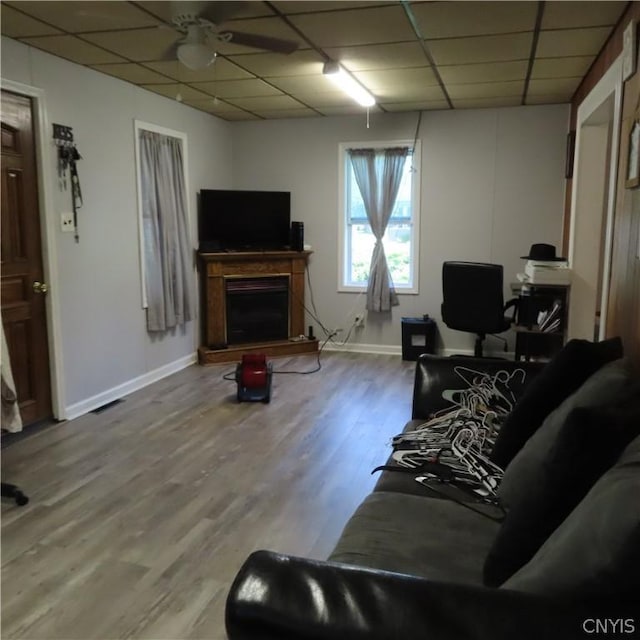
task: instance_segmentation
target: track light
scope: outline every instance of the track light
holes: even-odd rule
[[[329,61],[324,64],[323,70],[323,74],[331,80],[343,91],[359,104],[365,107],[372,107],[375,103],[375,99],[357,80],[338,63],[333,61]]]

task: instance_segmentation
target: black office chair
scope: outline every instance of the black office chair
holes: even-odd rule
[[[443,302],[441,308],[442,319],[445,325],[452,329],[477,334],[474,351],[475,357],[483,357],[483,343],[487,335],[501,333],[508,330],[514,321],[517,308],[517,299],[511,299],[505,306],[503,298],[503,265],[454,261],[448,261],[443,264],[442,278],[443,284]],[[512,307],[514,312],[510,318],[504,315]],[[506,351],[506,339],[498,338],[504,341]]]

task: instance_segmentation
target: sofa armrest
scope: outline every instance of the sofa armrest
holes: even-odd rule
[[[430,581],[423,578],[330,562],[317,561],[258,550],[249,557],[237,575],[226,601],[226,628],[230,640],[280,640],[307,639],[391,640],[411,638],[465,640],[538,640],[542,638],[585,639],[584,623],[599,616],[624,617],[624,606],[619,603],[610,607],[601,604],[560,602],[520,592]]]
[[[526,373],[520,393],[543,367],[545,363],[507,360],[496,358],[482,358],[459,356],[444,357],[427,354],[421,354],[418,359],[415,371],[412,410],[412,418],[427,420],[434,412],[450,406],[450,402],[442,397],[442,392],[446,389],[464,389],[468,386],[465,382],[456,372],[457,367],[494,375],[499,371],[505,371],[511,373],[519,368]]]

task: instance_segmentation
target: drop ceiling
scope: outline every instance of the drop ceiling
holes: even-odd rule
[[[340,61],[376,98],[375,112],[391,112],[568,103],[629,3],[613,1],[487,1],[419,2],[281,0],[234,3],[235,13],[222,28],[296,41],[299,49],[288,55],[268,52],[227,42],[217,44],[218,60],[204,71],[191,71],[174,59],[166,59],[167,50],[182,36],[172,26],[172,2],[157,1],[2,1],[1,5],[1,27],[3,35],[170,98],[228,120],[250,120],[301,117],[316,117],[360,113],[364,110],[341,93],[321,73],[326,60]]]

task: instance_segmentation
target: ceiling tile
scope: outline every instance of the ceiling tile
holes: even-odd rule
[[[547,94],[549,95],[528,96],[525,103],[527,105],[557,104],[568,103],[570,102],[570,98],[567,98],[566,94]]]
[[[471,84],[456,84],[447,86],[447,91],[453,102],[458,99],[483,98],[495,97],[499,98],[506,97],[522,97],[524,90],[524,80],[519,81]]]
[[[341,106],[330,106],[317,109],[322,115],[329,116],[358,115],[362,117],[364,123],[366,124],[367,120],[367,109],[353,102]],[[375,106],[370,108],[369,113],[369,117],[375,117],[375,115],[384,113]]]
[[[521,103],[521,98],[513,96],[515,97],[499,98],[492,97],[482,98],[462,98],[453,100],[454,108],[459,109],[493,108],[502,107],[519,106]]]
[[[167,84],[145,84],[140,86],[146,89],[164,96],[175,99],[178,94],[182,95],[183,100],[188,100],[192,101],[199,100],[205,100],[210,99],[208,95],[188,85],[173,83],[169,83]]]
[[[509,2],[460,1],[456,2],[429,2],[411,5],[411,9],[415,16],[422,36],[426,39],[437,39],[492,34],[506,34],[534,30],[538,3],[534,2]]]
[[[419,111],[424,110],[443,110],[451,108],[446,100],[434,100],[430,101],[403,102],[393,103],[385,102],[381,104],[385,111],[394,112]]]
[[[33,36],[60,34],[60,30],[28,16],[2,3],[0,6],[0,21],[2,34],[15,38]]]
[[[315,51],[307,49],[296,51],[288,55],[273,53],[254,53],[229,56],[230,60],[251,73],[265,77],[276,76],[287,76],[308,75],[322,72],[323,61],[320,55]]]
[[[429,62],[422,48],[418,42],[395,43],[374,45],[363,45],[355,47],[341,47],[324,49],[330,58],[341,63],[346,68],[352,71],[406,67],[420,67],[429,66]]]
[[[327,58],[341,62],[373,94],[380,105],[371,112],[451,108],[429,63],[429,51],[456,107],[467,108],[518,104],[532,46],[534,22],[541,2],[523,2],[383,0],[374,2],[359,0],[288,0],[196,3],[202,8],[226,12],[218,21],[221,28],[291,40],[299,43],[299,49],[289,56],[212,39],[219,54],[216,64],[199,71],[188,70],[175,59],[175,45],[183,36],[171,26],[173,2],[151,0],[47,1],[1,0],[0,5],[2,33],[28,44],[174,99],[179,89],[186,105],[231,120],[309,116],[315,112],[338,114],[366,112],[322,77],[322,65]],[[565,2],[551,0],[544,4],[542,27],[531,75],[527,104],[567,102],[628,4],[624,2],[577,1]],[[417,39],[406,12],[414,14],[417,27],[426,38],[423,44]],[[213,104],[213,95],[229,95],[228,102],[220,98]],[[184,12],[192,2],[177,5]],[[78,37],[60,31],[81,31]]]
[[[337,11],[354,8],[361,8],[364,4],[363,0],[348,1],[326,0],[280,0],[272,3],[278,10],[285,14],[309,13],[327,11]],[[395,3],[394,0],[383,0],[379,1],[366,1],[367,7],[372,6],[381,6]]]
[[[168,28],[147,28],[116,32],[85,34],[83,38],[119,55],[134,61],[155,61],[164,59],[174,43],[180,38],[180,34]]]
[[[309,76],[269,77],[269,82],[281,90],[286,93],[300,94],[319,93],[336,93],[344,95],[331,81],[320,73],[315,75]]]
[[[376,71],[367,71],[355,72],[353,75],[368,89],[373,92],[377,92],[382,90],[395,89],[402,91],[417,88],[435,86],[438,82],[433,71],[430,67],[420,67],[404,69],[403,68],[393,69],[388,69]]]
[[[500,82],[524,79],[526,76],[528,65],[526,59],[521,61],[499,62],[492,63],[460,65],[440,66],[439,71],[441,77],[446,84],[455,84],[489,82]]]
[[[21,41],[50,53],[77,63],[88,65],[106,63],[111,63],[126,62],[122,58],[71,35],[62,35],[60,36],[50,36],[31,38],[22,38]]]
[[[598,26],[607,25],[611,26],[615,25],[629,3],[622,1],[573,1],[569,2],[546,2],[541,27],[543,29],[555,29]]]
[[[233,18],[249,18],[269,15],[273,15],[273,13],[264,2],[243,0],[242,2],[228,3],[232,11],[224,20],[221,24],[226,24],[226,22]],[[164,0],[143,0],[136,3],[167,23],[171,23],[173,14],[172,7],[172,2]],[[213,4],[211,3],[199,3],[202,4]]]
[[[291,22],[305,33],[316,46],[323,47],[341,47],[357,45],[409,41],[415,41],[415,35],[403,9],[400,5],[375,8],[366,8],[349,10],[345,11],[295,15],[290,18]]]
[[[276,96],[229,98],[228,101],[242,109],[246,109],[252,112],[256,112],[256,110],[269,110],[292,109],[297,109],[302,107],[301,103],[291,97],[283,95]]]
[[[169,82],[170,79],[143,66],[133,63],[122,63],[118,64],[91,65],[96,70],[111,75],[135,84],[147,84]]]
[[[183,103],[198,109],[211,113],[222,114],[241,111],[240,109],[222,100],[216,99],[210,97],[206,100],[193,100],[185,99]]]
[[[306,105],[315,109],[322,110],[331,107],[343,107],[357,104],[348,96],[342,92],[327,93],[320,91],[315,92],[301,93],[295,95],[299,100]]]
[[[396,102],[408,102],[423,101],[444,100],[446,99],[439,85],[429,86],[424,86],[416,85],[414,86],[408,86],[401,89],[397,88],[381,88],[372,92],[379,103]]]
[[[584,76],[593,62],[593,56],[582,56],[580,57],[548,58],[537,58],[533,64],[531,77],[536,79]]]
[[[301,108],[299,109],[264,110],[256,109],[255,112],[258,116],[269,119],[299,118],[306,117],[318,117],[318,112],[311,109]]]
[[[438,65],[457,65],[462,64],[522,60],[527,60],[530,54],[532,39],[532,34],[528,33],[504,35],[462,38],[443,40],[433,40],[428,42],[428,46],[435,60]]]
[[[528,96],[541,95],[566,95],[569,100],[576,90],[582,79],[580,76],[575,78],[564,78],[531,80],[528,89]]]
[[[216,82],[194,83],[193,86],[202,91],[213,96],[215,95],[221,98],[231,98],[267,96],[280,95],[280,90],[257,78],[242,80],[233,80]]]
[[[153,26],[160,23],[156,18],[139,9],[129,2],[97,0],[51,1],[30,0],[9,2],[11,6],[21,9],[30,15],[63,30],[74,33]]]
[[[610,33],[610,29],[603,27],[595,27],[595,28],[552,31],[541,31],[539,38],[536,54],[538,58],[553,57],[597,55]]]
[[[177,80],[184,82],[215,82],[221,80],[243,79],[254,77],[248,72],[243,70],[233,63],[219,56],[214,63],[208,67],[202,70],[191,70],[186,67],[176,60],[174,61],[150,62],[144,63],[144,66]]]

